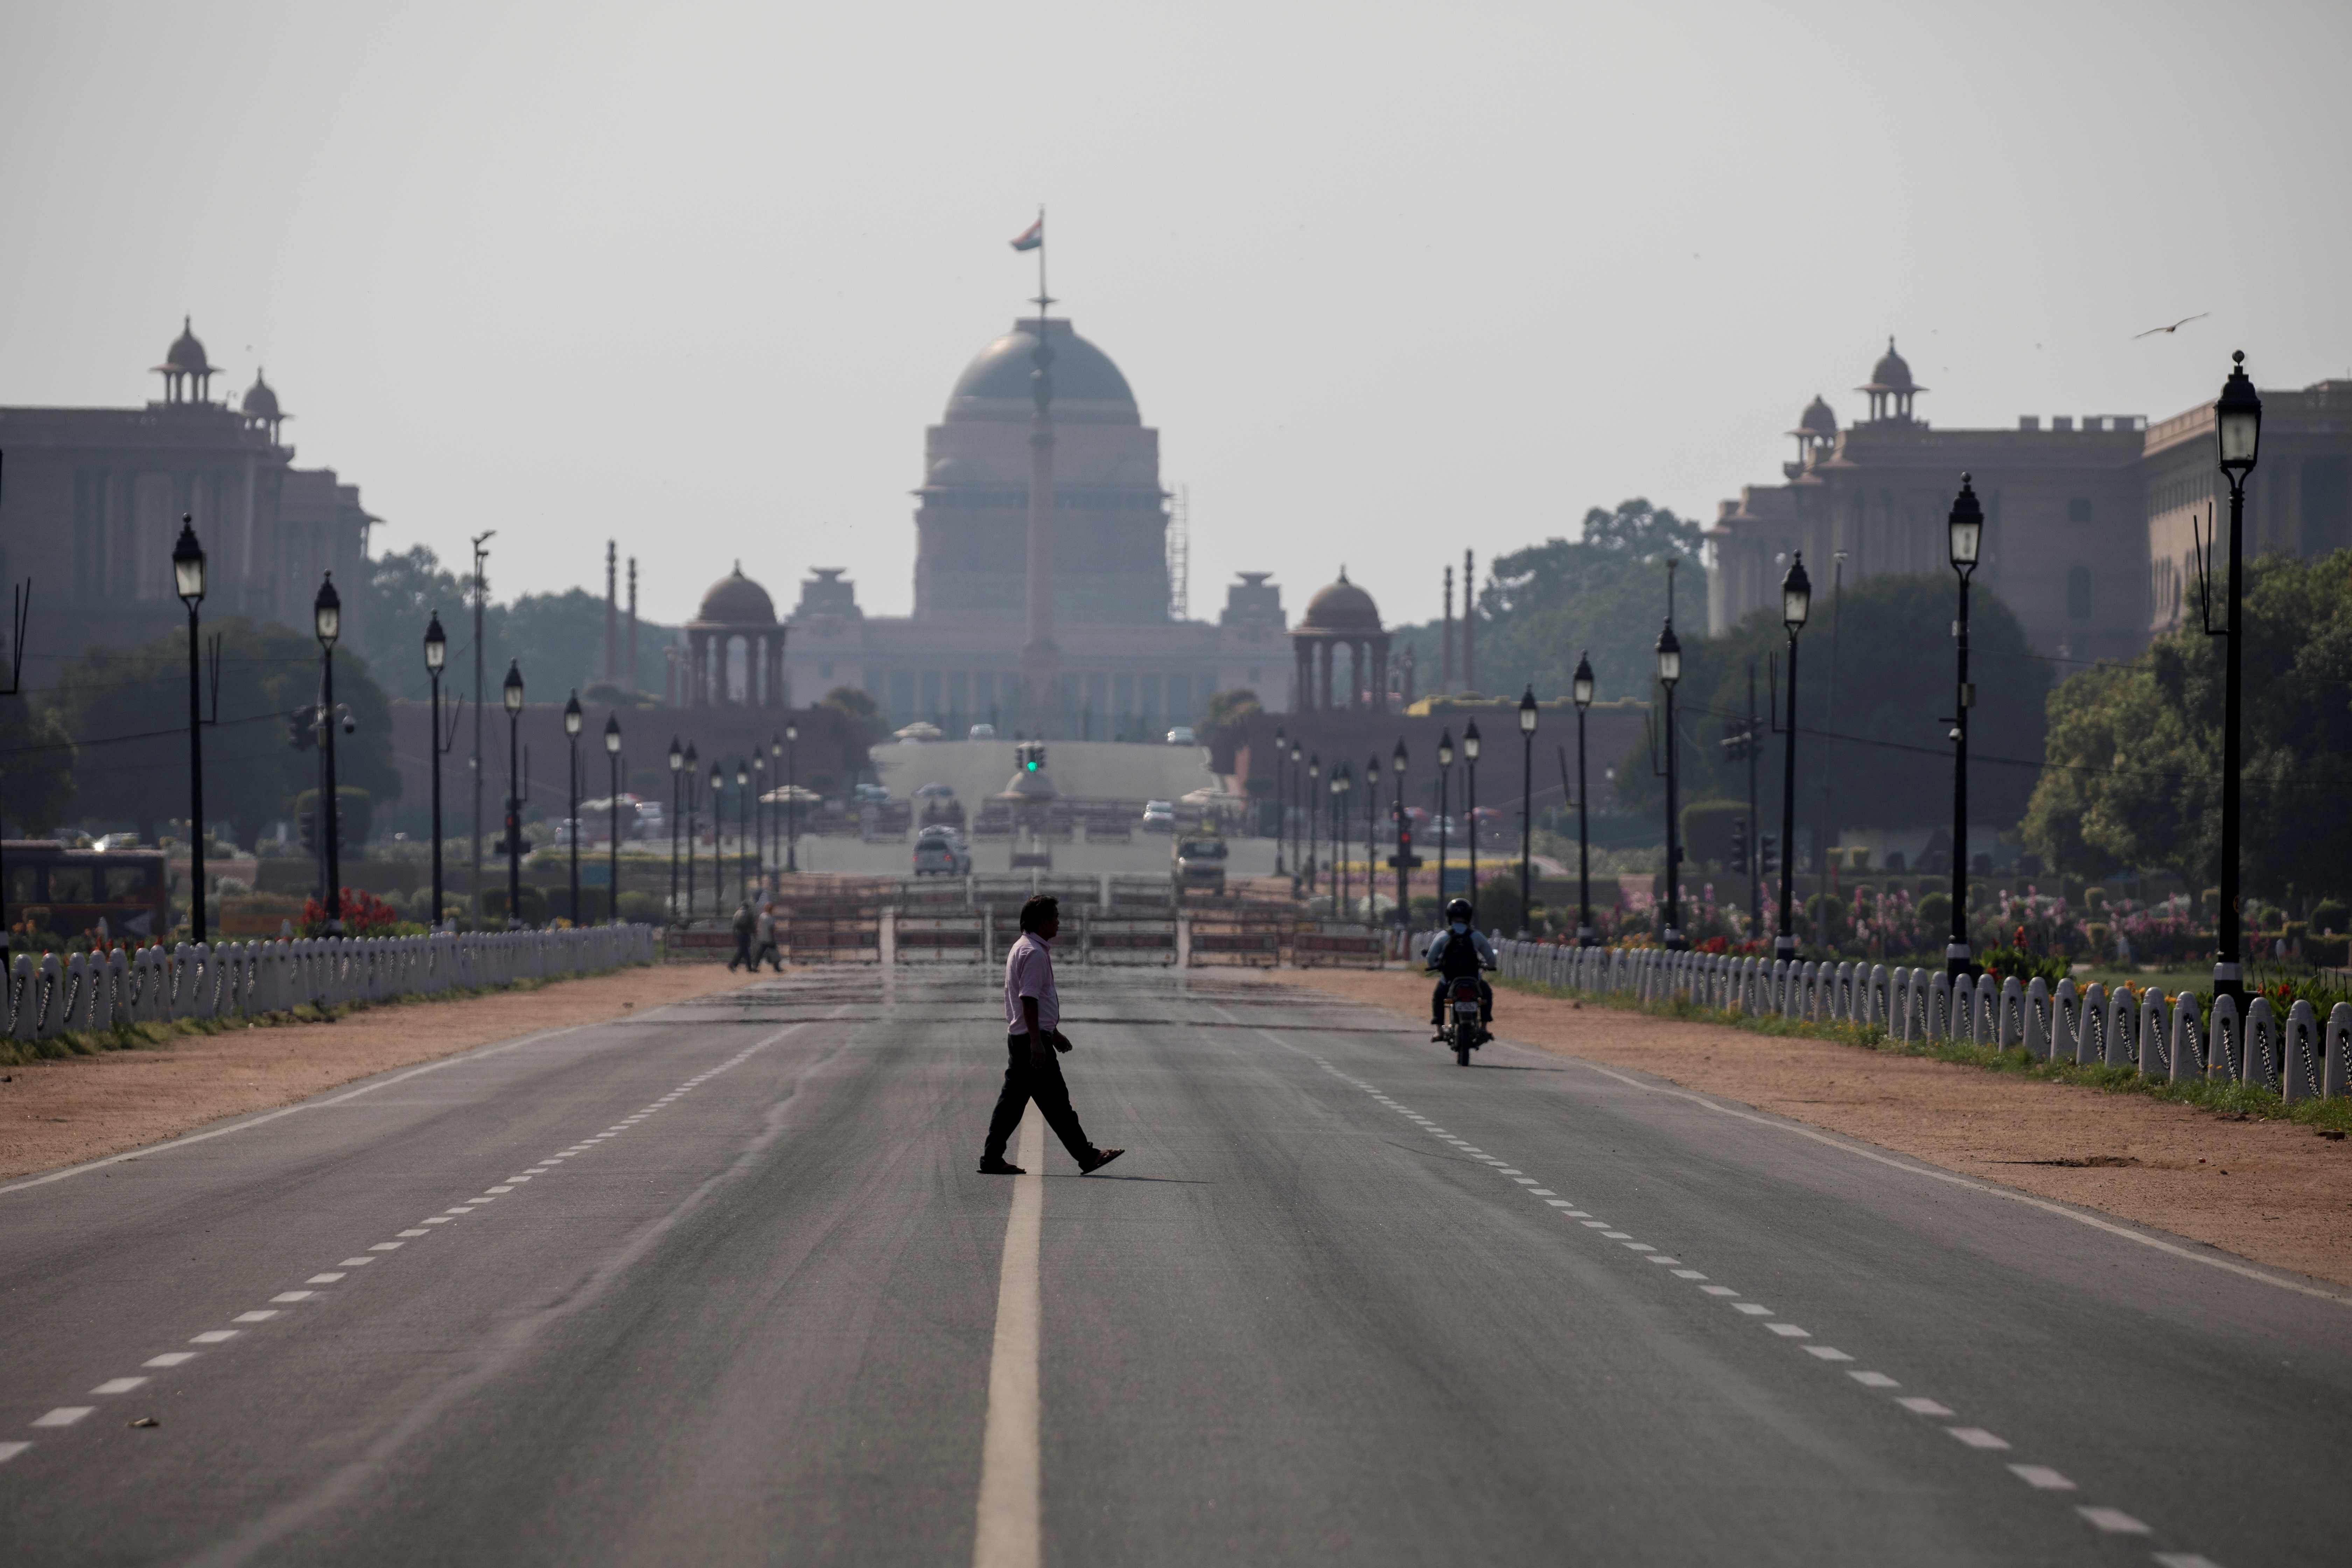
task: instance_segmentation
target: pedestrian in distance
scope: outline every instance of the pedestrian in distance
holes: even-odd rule
[[[739,905],[733,918],[732,928],[736,945],[735,952],[729,961],[728,968],[731,972],[740,965],[756,970],[757,963],[752,954],[751,944],[755,931],[755,921],[749,905],[747,901]]]
[[[1004,990],[1008,1061],[1003,1086],[990,1122],[979,1169],[981,1174],[1025,1174],[1003,1158],[1008,1142],[1032,1100],[1083,1173],[1089,1174],[1120,1155],[1124,1149],[1098,1149],[1089,1142],[1070,1103],[1056,1056],[1073,1050],[1072,1043],[1058,1029],[1060,1011],[1049,945],[1059,930],[1057,900],[1041,893],[1025,900],[1019,916],[1022,934],[1007,954]]]
[[[780,950],[776,939],[775,905],[772,902],[763,902],[756,921],[756,942],[751,959],[751,967],[755,972],[763,959],[769,962],[775,972],[781,973],[782,965]]]

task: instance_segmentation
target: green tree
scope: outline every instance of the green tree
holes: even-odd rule
[[[1833,595],[1819,580],[1800,656],[1797,822],[1818,834],[1826,781],[1832,831],[1848,825],[1906,828],[1950,821],[1953,758],[1948,735],[1955,668],[1949,626],[1956,592],[1949,575],[1865,577]],[[1971,660],[1978,701],[1971,716],[1970,816],[1975,823],[2014,824],[2024,811],[2042,765],[2050,662],[2032,651],[2014,614],[1981,584],[1971,595]],[[1681,789],[1685,800],[1747,798],[1748,764],[1723,755],[1725,726],[1746,718],[1752,663],[1759,717],[1771,711],[1770,679],[1776,659],[1785,679],[1787,638],[1776,605],[1714,638],[1682,637],[1684,677],[1675,693]],[[1763,831],[1779,832],[1781,740],[1768,730],[1759,772]],[[1644,764],[1619,770],[1619,798],[1643,806],[1662,797],[1663,785]],[[1654,663],[1643,693],[1657,698]]]
[[[2026,840],[2056,865],[2091,876],[2143,865],[2169,867],[2197,888],[2218,880],[2224,647],[2191,626],[2158,637],[2132,665],[2096,668],[2064,681],[2049,698],[2049,761],[2026,815]],[[2242,810],[2244,889],[2268,900],[2352,891],[2352,821],[2341,808],[2352,779],[2352,551],[2310,562],[2267,556],[2250,564],[2245,599]]]
[[[1476,594],[1475,655],[1476,682],[1483,691],[1514,693],[1531,684],[1542,697],[1566,696],[1580,654],[1589,648],[1602,700],[1646,689],[1653,647],[1666,609],[1666,557],[1681,562],[1675,589],[1680,619],[1687,626],[1703,620],[1706,580],[1697,559],[1702,530],[1671,511],[1635,497],[1612,510],[1590,509],[1577,541],[1558,538],[1492,559],[1489,583]],[[1440,625],[1402,627],[1394,636],[1412,647],[1426,689],[1438,686]]]
[[[126,648],[93,648],[66,667],[54,695],[64,727],[78,747],[74,763],[74,809],[82,819],[100,823],[129,820],[152,842],[161,822],[187,816],[187,634],[176,632]],[[205,730],[206,812],[215,834],[230,824],[247,840],[263,824],[288,816],[293,795],[318,783],[318,752],[292,749],[288,715],[316,703],[321,660],[312,637],[278,625],[227,616],[206,626],[221,637],[218,723]],[[336,736],[339,782],[365,789],[380,803],[398,796],[401,784],[392,761],[389,703],[362,659],[339,649],[336,658],[336,701],[350,711],[355,731]]]
[[[18,825],[31,837],[47,837],[63,819],[73,800],[74,743],[56,709],[28,696],[0,702],[0,818]]]

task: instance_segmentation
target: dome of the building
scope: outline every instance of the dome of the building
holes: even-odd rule
[[[1348,581],[1343,566],[1337,581],[1320,589],[1308,602],[1304,618],[1296,630],[1302,632],[1320,632],[1378,633],[1382,626],[1375,602],[1366,591]]]
[[[702,598],[697,619],[701,623],[727,626],[768,626],[775,624],[772,600],[761,585],[743,574],[739,560],[732,573],[713,585]]]
[[[1822,396],[1817,395],[1801,416],[1800,424],[1791,435],[1833,437],[1838,434],[1835,413]]]
[[[164,366],[159,368],[195,374],[208,374],[211,371],[203,344],[193,335],[192,318],[184,317],[184,330],[168,350]]]
[[[1032,376],[1038,323],[1034,319],[1017,320],[1010,331],[982,349],[960,374],[949,399],[948,416],[1009,412],[1014,405],[1024,416],[1032,405]],[[1139,418],[1131,389],[1115,363],[1093,343],[1076,334],[1068,320],[1049,318],[1046,322],[1047,341],[1054,353],[1049,371],[1055,407],[1074,404],[1093,406],[1073,412],[1107,413]]]
[[[1915,385],[1907,363],[1895,351],[1895,339],[1890,335],[1887,352],[1874,364],[1870,384],[1861,390],[1894,393],[1907,393],[1921,390]]]
[[[268,420],[281,417],[280,406],[275,391],[267,384],[263,372],[257,366],[255,383],[244,395],[241,404],[243,413],[257,419]]]

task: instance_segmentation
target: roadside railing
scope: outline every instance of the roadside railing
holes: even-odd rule
[[[1591,948],[1506,940],[1495,943],[1504,976],[1559,988],[1652,1002],[1677,1000],[1737,1014],[1880,1027],[1903,1042],[1954,1040],[2000,1048],[2021,1047],[2037,1059],[2130,1068],[2140,1076],[2175,1081],[2200,1077],[2263,1085],[2289,1100],[2346,1094],[2352,1073],[2352,1004],[2337,1003],[2323,1024],[2309,1002],[2296,1001],[2282,1019],[2267,998],[2253,997],[2242,1008],[2227,995],[2200,1009],[2197,996],[2090,984],[2079,990],[2069,978],[2052,989],[2042,980],[1953,979],[1939,970],[1842,962],[1800,962],[1647,949]],[[1435,932],[1416,936],[1415,951],[1425,951]]]
[[[306,1005],[325,1008],[357,1002],[505,985],[520,980],[568,977],[656,961],[657,938],[651,926],[634,924],[549,931],[174,944],[98,953],[18,955],[5,975],[5,1027],[15,1040],[38,1040],[67,1032],[102,1031],[121,1024],[268,1015]]]

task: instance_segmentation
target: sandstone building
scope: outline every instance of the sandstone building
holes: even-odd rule
[[[1779,484],[1745,487],[1710,528],[1709,622],[1717,631],[1762,608],[1775,609],[1789,552],[1802,550],[1820,594],[1841,551],[1848,581],[1879,573],[1948,573],[1945,521],[1962,471],[1971,472],[1987,516],[1977,584],[1997,595],[2018,616],[2036,650],[2072,660],[2131,658],[2157,633],[2198,615],[2189,524],[2215,506],[2226,521],[2227,489],[2216,468],[2210,403],[2153,426],[2138,416],[2022,416],[2014,429],[1934,429],[1912,409],[1920,388],[1892,342],[1860,391],[1869,400],[1867,416],[1841,429],[1827,400],[1817,396],[1790,433],[1798,450]],[[2352,381],[2326,381],[2300,391],[2265,391],[2262,458],[2249,487],[2247,552],[2314,555],[2352,545]]]
[[[299,469],[280,431],[287,416],[260,371],[236,406],[212,398],[210,382],[220,372],[185,323],[155,372],[164,379],[164,396],[140,408],[0,407],[0,581],[35,584],[27,679],[47,680],[57,663],[93,644],[124,644],[184,626],[185,612],[175,596],[170,559],[184,515],[191,516],[208,556],[207,615],[241,615],[309,630],[313,599],[323,572],[354,584],[363,571],[369,517],[352,487],[330,469]],[[346,595],[347,639],[356,636],[360,596]]]

